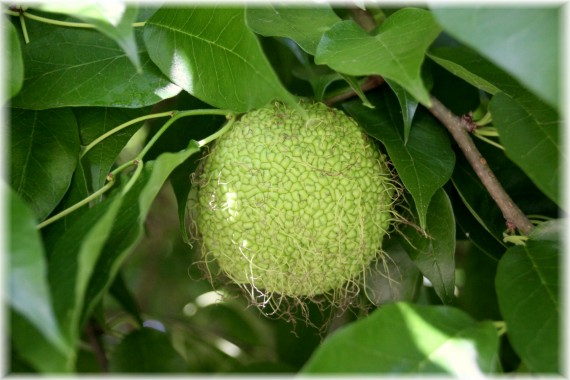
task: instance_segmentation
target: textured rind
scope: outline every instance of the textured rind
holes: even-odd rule
[[[383,157],[350,117],[323,104],[304,105],[310,117],[307,121],[297,112],[283,104],[276,104],[247,114],[219,139],[207,158],[199,183],[197,215],[196,220],[207,255],[212,255],[226,275],[237,283],[250,284],[260,290],[291,296],[311,296],[340,288],[348,281],[358,276],[377,254],[391,217],[393,186]]]

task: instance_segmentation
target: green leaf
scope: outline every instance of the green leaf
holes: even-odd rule
[[[409,138],[409,134],[411,129],[412,121],[415,113],[417,109],[418,104],[417,100],[412,97],[404,88],[392,80],[386,79],[386,82],[394,92],[399,102],[401,108],[403,121],[404,131],[404,144],[407,144]]]
[[[9,278],[9,303],[15,310],[38,330],[55,350],[65,355],[69,353],[70,347],[63,338],[51,304],[51,297],[47,279],[47,264],[40,236],[35,224],[35,220],[29,208],[12,190],[8,188],[9,224]],[[14,339],[19,339],[22,335],[30,333],[26,330],[12,329],[11,334]],[[35,363],[46,358],[41,357],[32,359]]]
[[[507,326],[508,337],[514,349],[531,371],[539,373],[552,372],[560,373],[561,369],[559,337],[561,333],[559,329],[559,323],[561,310],[559,296],[559,253],[562,248],[559,243],[558,239],[538,240],[531,236],[526,245],[509,248],[499,263],[496,279],[496,286],[500,309]]]
[[[506,228],[504,217],[501,211],[475,172],[472,167],[463,154],[457,156],[457,160],[452,177],[452,182],[463,202],[473,216],[488,233],[487,237],[494,237],[499,244],[503,245],[503,233]]]
[[[73,28],[66,28],[40,23],[29,23],[30,43],[24,46],[24,62],[26,69],[23,89],[12,101],[12,106],[19,108],[38,109],[71,106],[102,106],[136,108],[154,104],[164,99],[172,97],[180,92],[180,88],[169,82],[152,62],[139,43],[139,50],[142,72],[138,73],[122,50],[117,46],[115,42],[96,31]]]
[[[186,150],[176,153],[165,153],[156,160],[145,163],[141,174],[131,189],[125,195],[118,191],[112,197],[90,209],[62,236],[51,255],[50,268],[50,278],[56,311],[61,325],[66,327],[65,333],[73,341],[77,341],[79,329],[82,320],[92,309],[99,300],[104,290],[108,289],[116,275],[124,258],[141,238],[145,219],[152,202],[171,171],[200,149],[193,141]]]
[[[131,5],[129,7],[125,2],[116,1],[112,3],[88,3],[74,2],[52,2],[35,5],[34,7],[43,11],[59,13],[69,15],[88,23],[94,25],[96,29],[115,41],[121,48],[138,71],[142,71],[142,69],[132,24],[135,20],[137,16],[137,8]]]
[[[413,302],[417,297],[422,281],[421,273],[400,244],[394,239],[383,241],[382,246],[385,255],[377,262],[374,262],[365,274],[365,293],[368,299],[375,305],[379,306],[392,302],[404,301]]]
[[[176,153],[165,153],[161,155],[154,161],[147,162],[137,182],[133,187],[123,198],[123,202],[119,211],[120,218],[114,223],[113,230],[107,240],[94,270],[98,275],[92,277],[85,295],[84,317],[89,314],[92,309],[112,283],[126,257],[142,238],[144,231],[144,224],[150,208],[156,196],[174,169],[181,165],[191,156],[200,150],[196,142],[191,141],[187,149]]]
[[[79,139],[76,120],[71,110],[67,108],[40,111],[35,111],[12,109],[10,113],[10,186],[28,203],[37,219],[42,220],[53,210],[63,197],[67,190],[76,167],[79,150]]]
[[[428,207],[433,194],[447,182],[451,176],[455,162],[455,156],[446,133],[436,120],[423,109],[418,111],[415,117],[407,145],[404,140],[401,114],[399,105],[393,94],[388,89],[384,89],[378,94],[368,95],[369,99],[376,108],[371,110],[361,105],[359,101],[352,101],[344,104],[344,107],[351,116],[357,120],[367,133],[381,141],[386,148],[389,156],[403,184],[413,197],[419,218],[420,227],[426,228],[426,219]]]
[[[559,193],[560,189],[559,179],[562,172],[561,163],[565,161],[565,156],[559,138],[559,128],[560,120],[556,112],[546,105],[536,104],[531,109],[525,99],[513,99],[499,92],[491,100],[490,107],[494,125],[498,130],[501,143],[505,149],[506,155],[525,172],[539,189],[558,205],[562,205],[562,201]]]
[[[186,369],[186,364],[180,355],[173,347],[167,334],[150,328],[144,328],[130,333],[117,346],[110,359],[110,371],[117,373],[161,373],[184,372]]]
[[[10,324],[11,340],[16,353],[24,360],[26,365],[33,367],[34,370],[48,374],[58,374],[69,373],[73,371],[74,351],[70,350],[63,352],[56,348],[30,321],[12,309],[10,316]],[[26,368],[23,372],[33,372],[30,368]]]
[[[430,13],[422,9],[406,8],[393,14],[381,24],[377,34],[373,36],[369,35],[353,21],[346,21],[335,24],[331,29],[324,34],[318,46],[315,60],[316,64],[326,64],[337,71],[351,75],[380,75],[399,84],[421,103],[426,106],[430,106],[429,94],[421,77],[421,68],[426,50],[440,32],[440,28],[435,22]]]
[[[323,342],[302,370],[305,373],[331,373],[424,374],[443,373],[456,376],[481,376],[485,373],[492,373],[497,365],[498,338],[494,325],[490,322],[478,323],[465,313],[458,309],[445,306],[422,306],[405,303],[393,303],[376,310],[368,317],[360,320],[338,330]]]
[[[325,65],[315,65],[312,58],[295,43],[291,40],[286,39],[282,39],[281,42],[288,47],[295,57],[299,64],[292,67],[291,71],[294,76],[310,83],[316,101],[323,101],[326,90],[331,83],[335,81],[342,80],[342,76]]]
[[[141,315],[141,311],[139,306],[134,296],[129,289],[126,283],[123,275],[119,272],[113,281],[110,287],[110,293],[115,299],[123,308],[126,311],[131,314],[136,321],[142,326],[143,322]]]
[[[145,41],[152,59],[162,71],[175,83],[194,96],[215,107],[239,112],[243,112],[266,105],[274,99],[283,100],[293,104],[297,104],[290,93],[283,87],[264,54],[256,37],[245,24],[243,9],[238,7],[226,8],[206,8],[199,6],[191,6],[183,8],[163,8],[158,11],[147,21],[144,32]]]
[[[412,260],[426,278],[430,280],[437,294],[444,303],[452,303],[454,298],[455,278],[455,248],[456,244],[455,225],[455,220],[451,203],[447,195],[443,189],[439,189],[434,195],[429,206],[427,216],[427,225],[424,231],[427,235],[410,226],[406,225],[400,228],[402,234],[398,236],[400,242]]]
[[[265,36],[271,36],[286,37],[295,41],[303,50],[312,55],[315,55],[318,44],[323,34],[327,31],[335,24],[341,20],[329,6],[325,6],[298,8],[292,8],[288,6],[270,4],[262,7],[248,7],[246,10],[246,21],[250,29],[259,34]]]
[[[105,133],[126,122],[141,116],[149,112],[151,108],[126,109],[101,107],[80,107],[74,109],[80,133],[82,146],[86,146]],[[133,135],[142,125],[142,122],[128,127],[108,137],[97,144],[82,157],[82,165],[86,169],[87,175],[90,180],[92,190],[97,190],[105,184],[107,175],[118,155]]]
[[[475,8],[433,8],[433,14],[437,20],[450,35],[475,49],[484,56],[508,72],[553,107],[558,108],[560,88],[559,79],[561,75],[560,68],[560,7],[542,7],[494,8],[480,6]]]
[[[427,53],[428,57],[451,73],[461,78],[475,87],[480,89],[493,95],[498,92],[504,92],[510,95],[517,95],[528,92],[509,74],[486,59],[473,50],[463,46],[456,46],[454,47],[442,47],[434,49]]]
[[[8,80],[7,86],[5,88],[6,94],[6,98],[11,98],[18,93],[21,89],[24,77],[24,67],[20,43],[16,29],[11,22],[4,20],[2,27],[4,31],[3,35],[6,37],[7,50],[6,57],[4,61],[6,65],[5,76]]]

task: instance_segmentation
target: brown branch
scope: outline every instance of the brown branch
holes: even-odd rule
[[[101,339],[102,330],[98,323],[92,318],[86,325],[85,330],[86,336],[93,350],[95,356],[100,367],[102,371],[106,373],[109,371],[109,365]]]
[[[380,86],[384,83],[384,79],[380,76],[371,76],[360,86],[362,91],[365,92]],[[334,104],[351,98],[357,96],[356,92],[351,89],[349,91],[341,93],[330,98],[325,100],[324,103],[329,106],[331,106]]]
[[[432,106],[429,110],[448,130],[451,134],[487,190],[498,206],[501,210],[508,226],[513,225],[524,234],[528,235],[534,227],[528,218],[512,200],[506,192],[477,148],[469,135],[469,125],[468,121],[455,115],[438,100],[432,96]]]

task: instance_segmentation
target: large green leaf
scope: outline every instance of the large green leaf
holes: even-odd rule
[[[499,263],[496,279],[496,286],[500,310],[507,325],[508,337],[514,349],[531,371],[540,373],[549,372],[561,373],[560,352],[560,313],[562,312],[559,297],[559,289],[563,286],[559,282],[559,264],[561,247],[558,236],[545,238],[537,226],[537,231],[533,233],[525,246],[517,246],[509,248]]]
[[[173,347],[167,334],[150,328],[144,328],[129,333],[116,347],[110,359],[110,370],[115,373],[162,373],[183,372],[187,369],[185,362],[180,355]]]
[[[8,223],[9,249],[9,269],[8,276],[9,290],[8,295],[10,304],[20,315],[28,320],[49,342],[53,348],[63,354],[68,354],[70,348],[63,338],[52,307],[50,291],[47,280],[47,264],[44,251],[34,218],[29,208],[17,195],[14,191],[8,188],[9,219]],[[15,328],[11,332],[13,339],[20,339],[22,335],[28,334],[27,330],[20,331],[17,327],[22,324],[15,324]],[[44,358],[35,358],[38,362]]]
[[[430,280],[437,294],[444,303],[450,303],[454,300],[455,277],[455,220],[451,203],[447,195],[443,189],[439,189],[433,196],[428,209],[427,218],[427,225],[424,232],[427,236],[410,226],[404,226],[400,228],[402,234],[399,237],[400,242],[425,277]]]
[[[22,86],[24,75],[24,66],[20,44],[16,29],[11,22],[4,20],[2,24],[3,34],[5,37],[5,43],[7,44],[6,55],[4,61],[6,69],[4,71],[4,78],[7,78],[7,86],[5,85],[4,91],[6,91],[6,98],[11,98],[19,92]]]
[[[261,107],[276,99],[294,103],[293,96],[283,87],[264,54],[256,37],[245,24],[243,9],[238,7],[219,8],[215,7],[188,6],[184,8],[163,8],[158,11],[147,21],[144,32],[145,41],[151,58],[163,72],[175,83],[194,96],[215,107],[241,112]]]
[[[386,147],[389,156],[403,184],[413,197],[419,218],[420,227],[426,228],[426,220],[429,204],[433,194],[447,182],[451,176],[455,162],[455,156],[445,131],[423,108],[417,112],[410,132],[409,141],[405,143],[400,107],[394,95],[387,89],[383,89],[380,94],[368,95],[369,99],[376,108],[372,110],[363,106],[360,101],[352,101],[344,104],[345,108],[351,116],[355,118],[367,133],[381,141]]]
[[[421,306],[405,303],[393,303],[380,308],[367,317],[338,330],[319,347],[303,369],[303,373],[327,373],[426,374],[445,374],[457,376],[481,376],[485,373],[492,373],[497,367],[498,336],[494,326],[491,322],[478,323],[467,314],[458,309],[445,306]]]
[[[51,1],[36,5],[33,7],[45,11],[66,14],[91,24],[98,30],[112,39],[120,46],[137,70],[142,70],[136,42],[132,24],[135,20],[137,15],[137,8],[132,5],[127,6],[127,4],[121,1],[115,1],[112,3],[69,2]]]
[[[511,74],[553,107],[558,108],[560,88],[560,64],[561,60],[560,49],[561,34],[560,23],[560,7],[530,7],[504,8],[478,6],[466,8],[433,8],[433,14],[437,20],[449,34],[473,48]]]
[[[30,206],[35,216],[39,220],[43,219],[53,210],[63,197],[68,188],[77,163],[79,151],[79,139],[76,120],[71,110],[66,108],[41,111],[34,111],[15,109],[11,109],[10,116],[10,185]]]
[[[277,5],[273,4],[261,7],[249,7],[246,11],[246,18],[248,26],[255,32],[264,36],[273,36],[286,37],[293,40],[305,51],[310,54],[315,55],[318,44],[323,34],[330,29],[333,25],[341,20],[329,6],[323,5],[316,7],[293,8],[289,6]]]
[[[421,103],[430,106],[429,94],[421,77],[421,68],[426,50],[440,32],[440,28],[428,11],[411,8],[407,8],[392,14],[380,27],[377,34],[373,36],[369,35],[353,21],[345,21],[336,24],[324,34],[318,46],[315,60],[316,64],[326,64],[337,71],[351,75],[380,75],[399,84]]]
[[[24,46],[24,63],[26,68],[23,89],[12,101],[12,106],[19,108],[40,109],[69,106],[103,106],[136,108],[154,104],[163,99],[171,97],[180,92],[180,88],[170,83],[150,60],[144,49],[139,45],[139,50],[142,72],[138,73],[125,54],[114,41],[93,30],[57,27],[43,23],[29,23],[30,43]]]
[[[506,155],[524,171],[539,189],[558,205],[562,205],[560,194],[560,188],[561,184],[559,180],[562,172],[562,162],[565,162],[565,155],[559,139],[559,129],[560,119],[554,110],[545,105],[537,104],[531,109],[526,103],[527,99],[513,99],[502,93],[497,93],[491,101],[490,107],[494,125],[498,130],[501,143],[504,147]]]

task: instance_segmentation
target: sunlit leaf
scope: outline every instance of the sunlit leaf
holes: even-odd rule
[[[37,219],[42,220],[53,210],[63,197],[69,186],[77,163],[79,151],[79,139],[76,120],[71,110],[67,108],[62,108],[42,111],[33,111],[17,109],[12,109],[10,113],[10,173],[10,186],[28,203]]]
[[[425,105],[430,105],[429,95],[421,77],[421,68],[426,50],[440,32],[440,28],[435,22],[430,13],[424,10],[407,8],[393,14],[381,24],[377,34],[373,36],[369,35],[353,21],[346,21],[338,23],[325,33],[318,46],[315,60],[316,64],[325,64],[340,72],[351,75],[380,75],[399,84],[420,102]]]
[[[545,7],[533,7],[501,8],[485,6],[465,8],[453,8],[433,7],[433,15],[443,27],[447,33],[475,49],[484,56],[511,74],[552,106],[558,108],[560,88],[560,41],[561,37],[560,20],[560,8],[555,6]]]
[[[165,74],[176,84],[203,101],[216,107],[241,112],[264,106],[274,99],[282,100],[295,104],[292,95],[283,87],[264,54],[256,37],[246,25],[244,18],[244,10],[238,7],[225,8],[189,6],[184,8],[163,8],[158,11],[147,21],[144,33],[145,41],[152,59]]]
[[[527,242],[526,246],[517,246],[509,248],[499,263],[496,279],[496,286],[500,309],[506,323],[509,340],[515,350],[531,371],[539,373],[557,373],[561,372],[560,337],[560,328],[559,323],[562,310],[560,305],[559,294],[561,286],[559,282],[559,265],[561,246],[558,238],[543,240],[538,240],[531,235],[531,239]]]
[[[62,335],[52,307],[50,291],[47,279],[47,265],[45,254],[35,220],[29,208],[12,190],[7,190],[10,221],[8,221],[9,251],[9,268],[8,275],[9,290],[8,295],[10,304],[22,317],[27,319],[45,338],[56,352],[60,350],[60,354],[69,355],[70,348]],[[22,324],[15,324],[15,328],[11,333],[14,339],[20,339],[23,334],[28,334],[29,331],[16,329]],[[35,362],[43,360],[43,356],[31,359]]]
[[[387,304],[374,312],[369,316],[340,329],[323,342],[303,369],[302,373],[335,373],[418,374],[445,374],[457,376],[481,376],[485,373],[491,373],[497,368],[498,338],[494,325],[490,322],[477,322],[461,310],[445,306],[422,306],[405,303]]]
[[[11,98],[19,92],[22,86],[24,75],[24,67],[20,43],[16,29],[11,22],[4,20],[2,27],[4,32],[5,42],[7,46],[7,56],[4,60],[5,65],[4,74],[4,78],[8,80],[7,85],[3,88],[6,92],[6,98]]]

